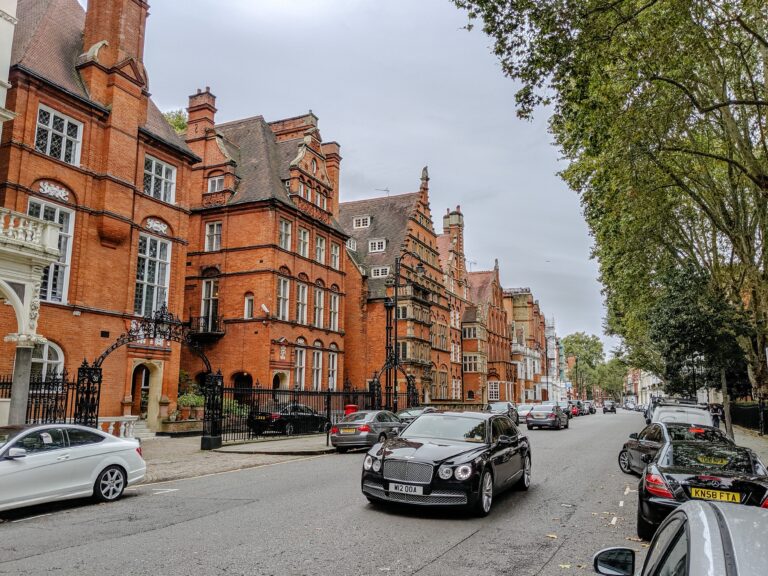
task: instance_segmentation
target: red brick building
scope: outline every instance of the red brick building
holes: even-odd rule
[[[189,97],[187,145],[204,160],[193,169],[190,185],[191,210],[185,288],[185,318],[189,319],[213,366],[221,368],[227,385],[319,390],[340,388],[344,378],[344,363],[346,236],[337,221],[339,212],[338,183],[340,163],[339,144],[323,142],[313,113],[268,123],[261,115],[217,125],[215,121],[216,98],[207,88]],[[183,355],[183,366],[190,375],[200,377],[204,368],[191,351]]]
[[[74,372],[84,358],[92,361],[139,317],[166,304],[174,314],[182,315],[190,201],[188,194],[191,166],[199,159],[170,127],[150,98],[148,75],[143,63],[144,34],[149,5],[142,0],[90,1],[87,14],[76,0],[19,0],[7,105],[17,116],[4,125],[0,147],[0,200],[3,206],[61,224],[60,260],[44,271],[40,291],[41,307],[38,333],[49,340],[33,352],[33,373]],[[180,357],[179,344],[160,346],[146,342],[120,347],[104,361],[104,382],[101,395],[101,414],[146,413],[152,426],[175,398]],[[4,342],[0,346],[2,369],[9,373],[15,352]],[[0,319],[7,334],[11,320],[6,310]]]

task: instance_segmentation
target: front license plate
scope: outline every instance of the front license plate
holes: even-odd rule
[[[406,494],[423,495],[423,487],[419,486],[407,485],[394,483],[390,483],[389,488],[389,492],[396,492]]]
[[[355,428],[343,428],[339,431],[343,434],[355,434],[357,431],[357,429]]]
[[[741,503],[741,497],[740,493],[698,488],[691,488],[691,497],[699,499],[714,500],[735,503]]]

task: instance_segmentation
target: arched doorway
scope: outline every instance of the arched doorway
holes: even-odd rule
[[[252,389],[253,387],[253,376],[247,372],[239,372],[234,374],[232,378],[233,382],[233,387],[235,388],[233,396],[238,403],[249,403]]]
[[[132,377],[131,392],[132,400],[131,411],[131,415],[139,416],[142,419],[146,419],[147,415],[150,386],[150,369],[144,364],[140,364],[134,368]]]
[[[273,390],[283,389],[288,389],[288,374],[285,372],[275,372],[273,376],[272,385]]]

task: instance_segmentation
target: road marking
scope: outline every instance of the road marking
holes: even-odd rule
[[[615,516],[611,519],[610,524],[615,526],[617,521],[617,517]]]
[[[622,500],[621,502],[620,500],[619,507],[623,507],[624,505],[624,501]]]
[[[153,488],[153,495],[159,495],[174,492],[179,490],[180,489],[174,488],[169,488],[163,489]]]
[[[12,521],[12,523],[17,523],[35,519],[52,515],[52,513],[48,513],[44,514],[38,515]]]
[[[631,492],[635,492],[638,490],[634,490],[632,489],[628,486],[626,486],[624,493],[625,496],[629,494]]]

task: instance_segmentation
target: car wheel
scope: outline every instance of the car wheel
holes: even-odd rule
[[[556,427],[556,430],[561,430],[562,428],[562,422],[558,419]]]
[[[568,429],[569,427],[569,421],[567,418],[566,421],[565,428]]]
[[[97,478],[94,487],[94,495],[96,499],[103,502],[107,502],[116,500],[122,495],[127,483],[126,473],[120,466],[109,466],[100,473]]]
[[[487,516],[491,509],[493,501],[493,477],[491,471],[485,468],[481,477],[478,496],[475,505],[475,514],[480,517],[484,517]]]
[[[285,435],[293,435],[294,433],[294,427],[291,423],[287,423],[285,426],[283,431]]]
[[[530,425],[527,425],[527,429],[529,430],[533,430],[534,427]]]
[[[630,464],[630,458],[628,452],[625,450],[621,450],[618,456],[618,460],[619,466],[622,471],[627,474],[632,474],[632,470]]]
[[[515,490],[526,491],[530,488],[531,481],[532,470],[530,454],[526,454],[523,464],[523,474],[514,486]]]
[[[337,453],[342,454],[346,453],[348,449],[349,448],[343,447],[336,447],[336,449]]]
[[[657,526],[645,520],[642,516],[638,508],[637,521],[637,533],[639,537],[646,541],[651,541],[656,531]]]

